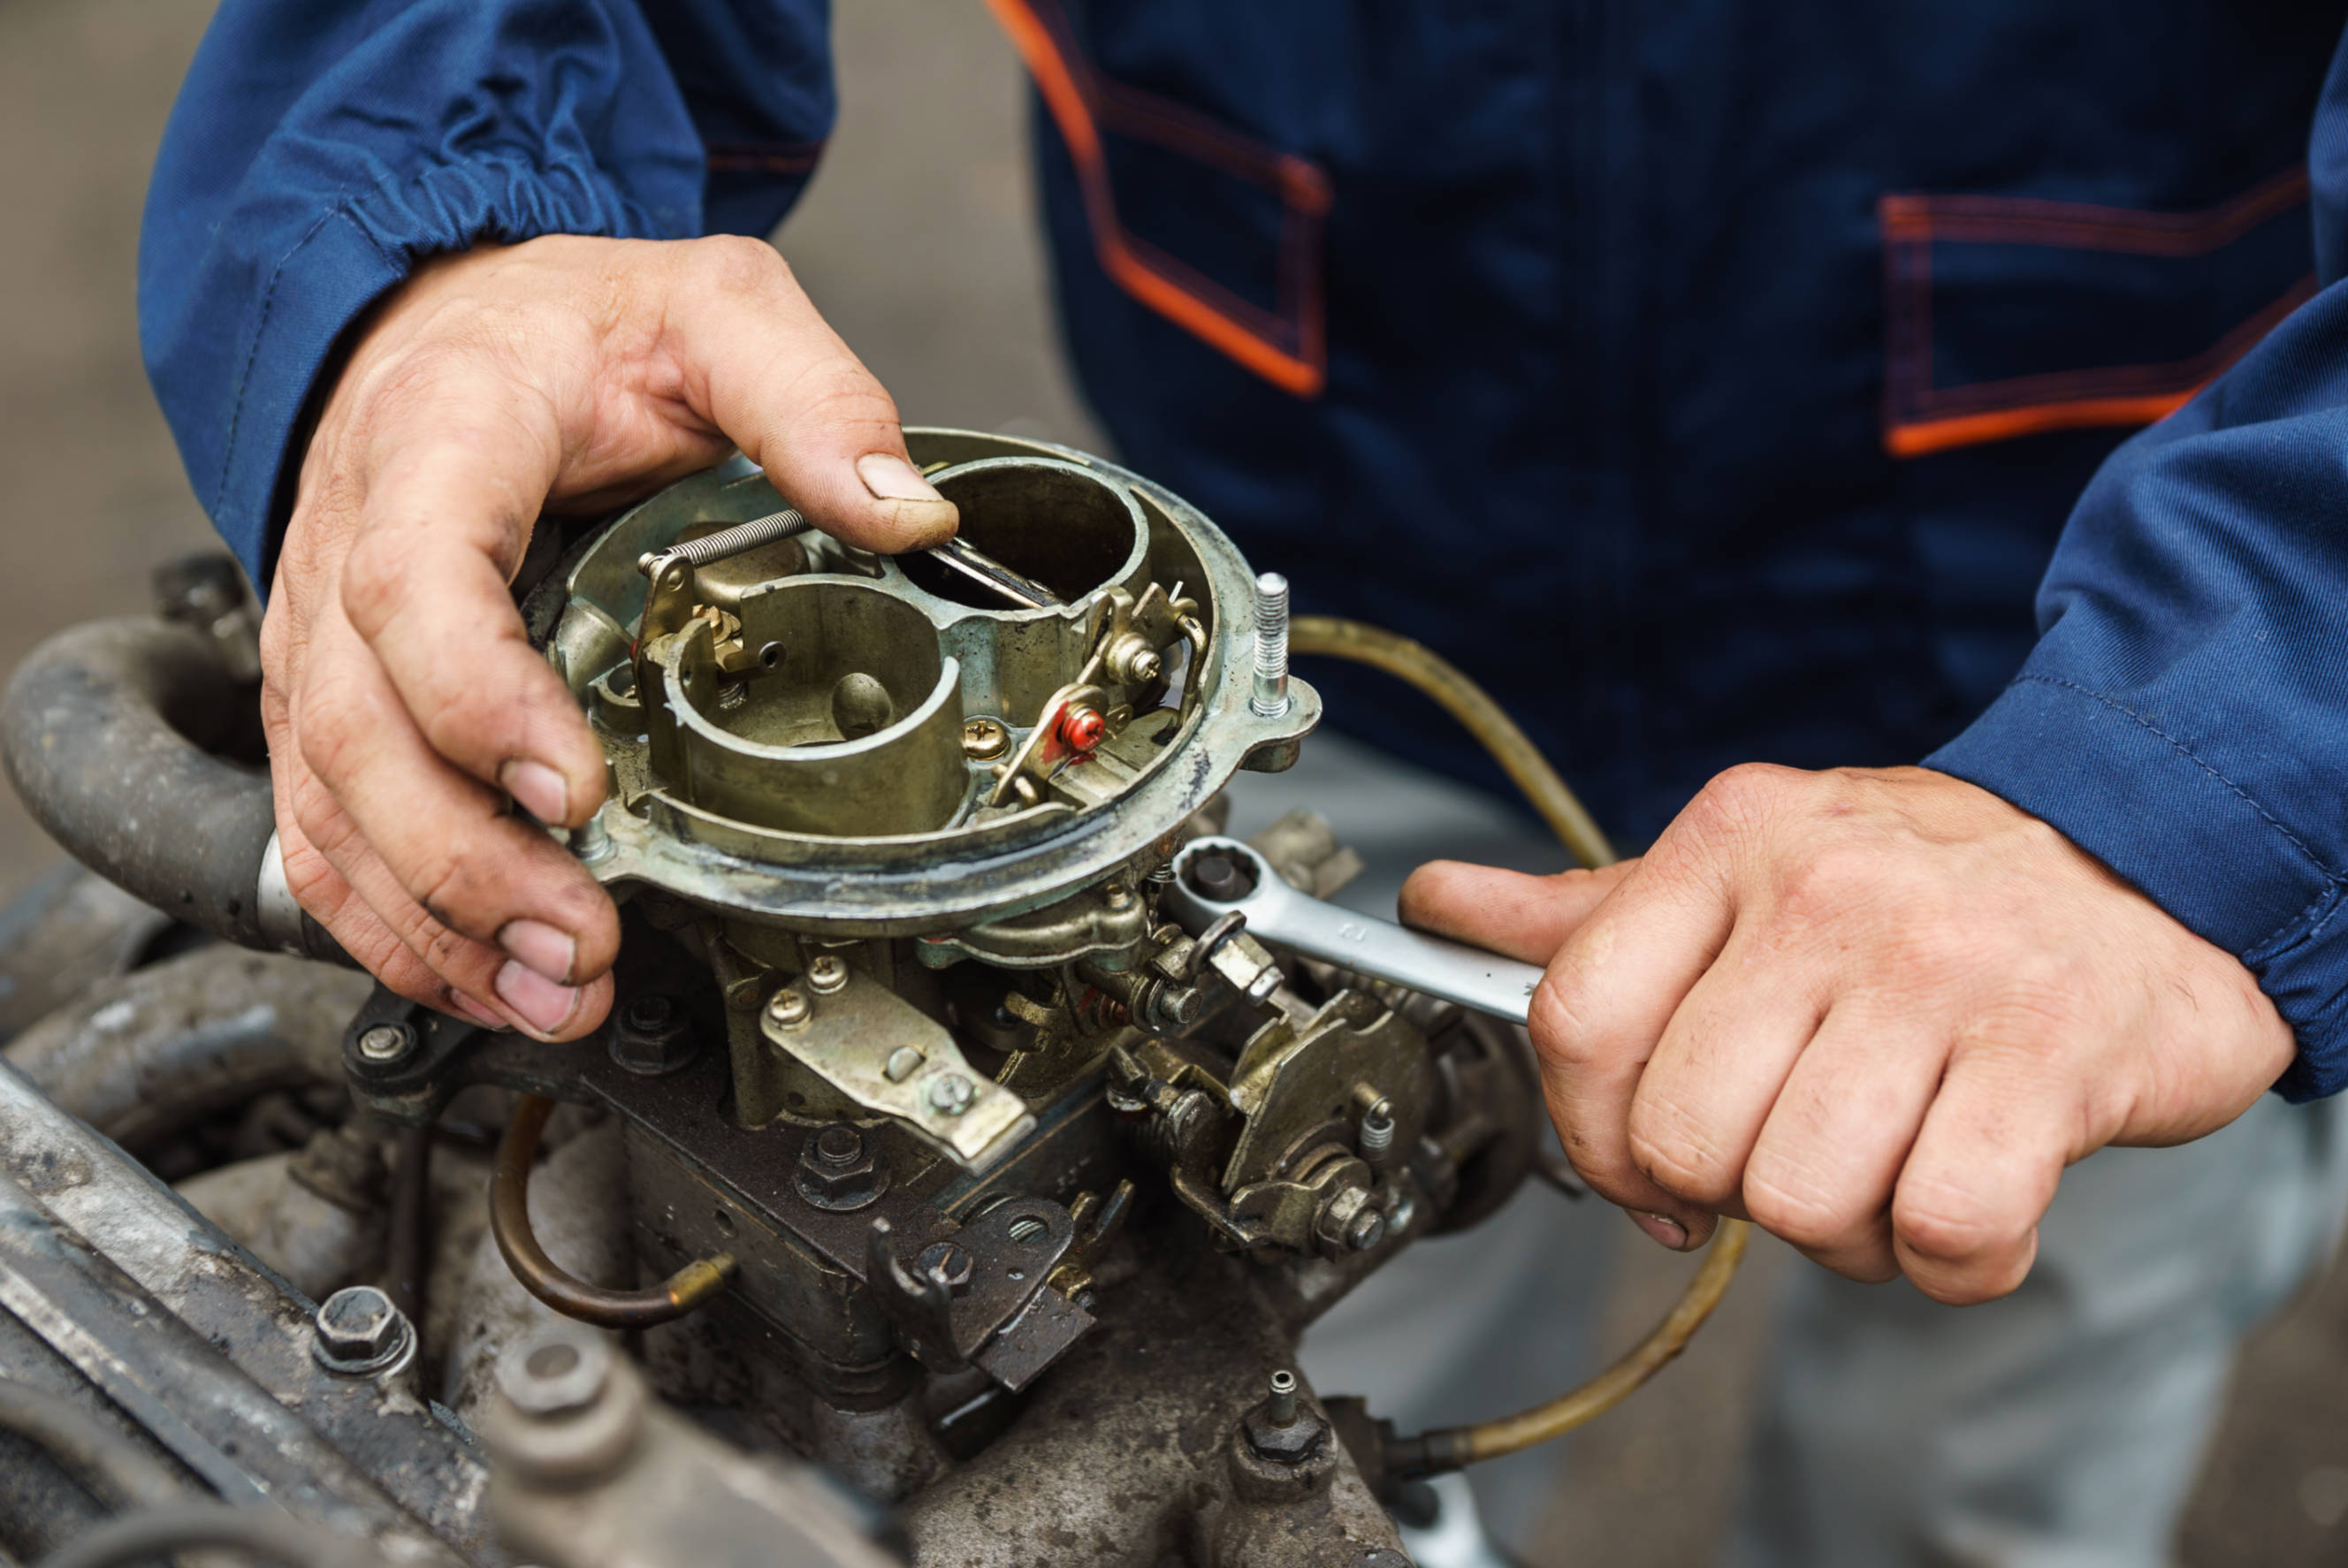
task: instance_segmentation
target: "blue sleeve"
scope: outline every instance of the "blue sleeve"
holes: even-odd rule
[[[2190,405],[2119,448],[2094,480],[2068,523],[2039,594],[2040,640],[2019,676],[1982,718],[1927,764],[1989,789],[2045,820],[2204,938],[2243,960],[2296,1033],[2299,1057],[2277,1087],[2293,1100],[2334,1094],[2348,1080],[2348,43],[2333,61],[2311,144],[2315,258],[2322,291]]]
[[[222,0],[174,107],[147,198],[139,257],[139,329],[149,375],[199,497],[257,583],[263,585],[299,461],[305,405],[346,328],[422,258],[488,241],[516,241],[551,233],[679,239],[707,230],[766,233],[804,185],[833,118],[824,0]]]

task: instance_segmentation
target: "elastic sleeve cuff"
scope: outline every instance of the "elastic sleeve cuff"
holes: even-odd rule
[[[2292,1101],[2322,1097],[2348,1087],[2348,921],[2341,920],[2342,882],[2312,850],[2253,797],[2149,718],[2083,687],[2048,676],[2025,674],[1958,738],[1925,760],[1925,765],[1978,785],[2045,821],[2149,897],[2195,933],[2241,959],[2295,1032],[2300,1054],[2276,1087]]]
[[[548,174],[501,158],[436,166],[403,185],[379,184],[371,191],[336,200],[276,261],[262,289],[232,396],[211,512],[216,527],[259,588],[265,591],[307,440],[309,409],[323,369],[339,363],[336,347],[352,324],[427,256],[461,251],[486,241],[512,243],[553,233],[621,237],[658,236],[660,226],[614,190],[570,169]]]

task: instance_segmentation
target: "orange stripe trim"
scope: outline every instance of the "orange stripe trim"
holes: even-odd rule
[[[1898,425],[1885,432],[1884,445],[1891,456],[1907,458],[2062,429],[2150,425],[2176,411],[2199,392],[2199,386],[2179,392],[2137,396],[2075,400]]]
[[[2274,176],[2236,198],[2196,212],[2176,213],[2116,208],[2034,198],[1897,194],[1881,198],[1878,209],[1885,238],[1895,242],[1944,241],[2023,244],[2169,256],[2205,254],[2232,242],[2269,220],[2305,203],[2311,191],[2308,175],[2302,167]]]
[[[1266,380],[1299,397],[1316,397],[1325,385],[1325,355],[1317,296],[1305,301],[1297,326],[1300,353],[1289,353],[1169,274],[1165,263],[1155,266],[1142,259],[1117,216],[1105,154],[1086,85],[1071,67],[1048,27],[1025,0],[987,0],[987,6],[1020,54],[1075,161],[1097,257],[1111,279],[1129,295]]]
[[[1951,413],[1890,424],[1883,433],[1883,446],[1891,456],[1906,458],[2054,430],[2149,425],[2175,412],[2235,364],[2314,292],[2314,279],[2307,278],[2233,329],[2210,350],[2194,359],[2165,364],[2142,364],[1979,384],[1931,393],[1930,399],[1961,403],[2026,396],[2026,389],[2043,391],[2069,381],[2082,384],[2082,393],[2100,379],[2105,394],[2019,402],[1968,413]],[[2137,393],[2119,390],[2128,383],[2151,384],[2157,389]]]

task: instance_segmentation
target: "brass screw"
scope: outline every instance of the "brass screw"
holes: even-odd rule
[[[786,988],[777,991],[767,1004],[767,1018],[778,1026],[786,1029],[798,1029],[805,1026],[811,1016],[812,1009],[807,997],[796,989]]]
[[[966,721],[962,730],[962,744],[966,756],[978,761],[993,760],[1002,755],[1008,746],[1009,733],[1003,723],[991,718],[976,718]]]

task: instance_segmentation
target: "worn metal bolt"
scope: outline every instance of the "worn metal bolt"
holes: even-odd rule
[[[602,1338],[565,1327],[553,1327],[534,1335],[510,1348],[499,1358],[497,1368],[498,1388],[516,1409],[532,1417],[551,1418],[584,1410],[600,1400],[611,1382],[612,1351]]]
[[[925,1053],[911,1046],[901,1046],[891,1052],[884,1066],[884,1074],[891,1082],[902,1082],[915,1072],[926,1060]]]
[[[381,1023],[370,1027],[359,1036],[358,1051],[361,1058],[372,1065],[387,1066],[403,1060],[415,1048],[416,1039],[413,1031],[405,1026],[395,1023]]]
[[[843,1123],[833,1123],[823,1128],[818,1135],[815,1145],[818,1157],[826,1163],[839,1166],[851,1165],[863,1155],[863,1141],[858,1130]]]
[[[766,1011],[770,1021],[782,1029],[796,1029],[805,1027],[812,1014],[812,1007],[806,994],[788,987],[777,991],[768,1000]]]
[[[938,1112],[950,1116],[959,1116],[968,1111],[975,1098],[975,1091],[970,1080],[962,1074],[950,1072],[942,1075],[930,1084],[927,1093],[928,1103]]]
[[[386,1369],[404,1358],[413,1345],[413,1327],[386,1294],[373,1286],[358,1286],[337,1291],[318,1307],[314,1319],[316,1356],[330,1370],[349,1375],[366,1375]]]
[[[1008,746],[1009,732],[1001,722],[989,718],[974,718],[964,723],[962,732],[962,745],[966,756],[978,761],[993,760],[1002,755]]]
[[[617,847],[599,815],[571,830],[570,845],[575,856],[582,862],[592,864],[607,858]]]
[[[1270,1376],[1268,1387],[1269,1395],[1267,1413],[1272,1425],[1284,1428],[1293,1425],[1298,1418],[1300,1409],[1297,1395],[1297,1380],[1292,1371],[1283,1368],[1273,1371]]]
[[[675,999],[665,993],[644,993],[633,998],[626,1007],[625,1020],[632,1028],[650,1031],[664,1029],[671,1022],[675,1012]]]
[[[946,1286],[950,1292],[958,1295],[968,1286],[974,1271],[974,1262],[968,1249],[952,1240],[930,1244],[919,1255],[916,1266],[922,1276]]]
[[[1103,887],[1103,897],[1106,907],[1112,911],[1120,911],[1129,908],[1135,898],[1132,890],[1122,882],[1110,882]]]
[[[1386,1227],[1385,1215],[1375,1206],[1365,1206],[1348,1223],[1344,1238],[1347,1245],[1354,1251],[1365,1251],[1376,1246],[1384,1237]]]
[[[836,955],[825,954],[817,957],[808,964],[805,977],[808,989],[819,995],[832,995],[842,989],[848,984],[849,973],[846,964]]]
[[[1254,607],[1254,673],[1251,709],[1259,717],[1278,718],[1288,711],[1287,674],[1289,635],[1289,583],[1282,574],[1267,572],[1256,578]]]

